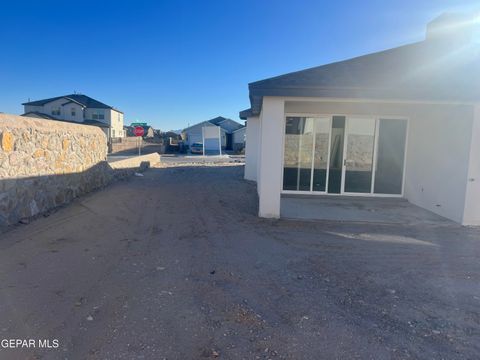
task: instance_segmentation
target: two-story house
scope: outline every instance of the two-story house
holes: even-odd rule
[[[85,95],[79,94],[71,94],[57,97],[23,103],[24,109],[24,116],[63,121],[74,122],[101,127],[108,139],[115,138],[125,137],[125,131],[123,128],[124,117],[121,111]]]

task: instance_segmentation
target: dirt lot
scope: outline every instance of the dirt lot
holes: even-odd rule
[[[453,225],[437,226],[409,226],[326,223],[264,220],[256,217],[256,190],[254,185],[242,180],[242,166],[184,167],[151,169],[142,177],[136,177],[85,197],[47,217],[16,228],[0,236],[0,339],[59,339],[59,349],[0,350],[0,359],[203,359],[474,359],[480,356],[480,231]]]

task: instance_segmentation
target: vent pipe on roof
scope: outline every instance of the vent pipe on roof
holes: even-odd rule
[[[473,36],[475,29],[478,25],[479,17],[469,13],[444,13],[427,24],[426,37],[426,41],[440,41],[454,47],[465,45],[472,42]]]

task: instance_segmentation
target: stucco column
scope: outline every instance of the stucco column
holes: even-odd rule
[[[244,175],[245,179],[250,180],[257,181],[257,168],[259,148],[260,124],[259,117],[248,117],[246,125],[246,137],[245,160],[245,171]]]
[[[472,134],[470,148],[469,164],[466,190],[465,197],[465,206],[462,223],[464,225],[480,225],[480,201],[479,203],[480,195],[480,105],[476,105],[474,108],[472,128]]]
[[[259,216],[267,218],[280,218],[280,199],[282,172],[283,137],[284,135],[283,123],[284,113],[284,102],[282,98],[268,97],[264,97],[260,121],[260,149],[259,158],[260,162],[259,167],[258,181],[259,197]]]

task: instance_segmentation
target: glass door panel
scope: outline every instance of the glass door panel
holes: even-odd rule
[[[407,121],[395,119],[380,119],[379,122],[376,169],[375,170],[374,193],[379,194],[391,194],[402,195],[403,176],[405,148]]]
[[[345,123],[346,119],[345,116],[333,116],[332,121],[330,148],[328,183],[328,193],[341,193],[342,170],[343,166],[344,137],[345,129]]]
[[[298,117],[286,117],[284,155],[284,169],[283,190],[311,191],[312,164],[313,158],[313,142],[314,122],[312,118]]]
[[[372,180],[373,160],[375,141],[375,119],[371,118],[352,118],[347,118],[347,127],[346,148],[344,164],[344,192],[351,193],[371,193],[372,187]]]
[[[314,122],[315,130],[315,143],[314,148],[313,171],[313,178],[312,191],[326,192],[326,187],[327,175],[328,161],[329,145],[330,129],[331,125],[330,118],[315,118]]]

